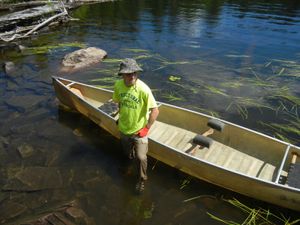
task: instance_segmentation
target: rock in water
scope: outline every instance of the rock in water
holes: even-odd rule
[[[101,62],[103,58],[105,58],[107,54],[104,50],[98,48],[92,47],[88,47],[90,48],[81,49],[71,53],[67,54],[64,58],[62,62],[63,66],[62,70],[65,71],[69,71],[67,72],[73,71],[84,68],[93,64],[95,64]]]

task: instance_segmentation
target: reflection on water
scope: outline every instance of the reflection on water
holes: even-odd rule
[[[124,162],[118,141],[84,117],[59,107],[51,85],[51,75],[58,75],[112,89],[120,58],[135,57],[145,70],[141,77],[153,90],[158,100],[200,111],[240,124],[299,145],[300,129],[299,109],[300,103],[299,75],[300,5],[297,1],[215,1],[211,0],[179,1],[137,1],[127,0],[79,7],[71,16],[81,19],[21,42],[31,48],[21,54],[15,44],[1,48],[0,62],[13,61],[17,68],[10,73],[0,72],[0,182],[2,189],[0,193],[0,224],[13,224],[40,216],[66,203],[76,200],[87,215],[97,224],[217,224],[205,212],[239,221],[245,218],[242,213],[223,201],[220,196],[227,198],[235,197],[251,206],[259,205],[295,218],[297,213],[249,199],[187,176],[150,158],[150,179],[144,196],[134,196],[134,170]],[[93,46],[102,48],[108,52],[108,58],[102,64],[71,74],[62,74],[59,70],[62,57],[81,46]],[[42,171],[49,181],[36,177]],[[202,196],[187,202],[183,201],[197,196]]]

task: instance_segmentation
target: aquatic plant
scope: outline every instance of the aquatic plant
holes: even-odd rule
[[[170,75],[169,78],[170,81],[174,82],[182,79],[180,78],[182,77]]]
[[[203,87],[211,93],[224,96],[226,97],[229,95],[227,94],[222,90],[216,87],[208,85],[209,84],[207,84]]]
[[[210,110],[206,108],[203,108],[193,105],[192,106],[188,107],[190,106],[185,106],[188,108],[195,109],[196,111],[204,113],[212,116],[217,118],[221,118],[220,114],[218,112]]]
[[[124,48],[120,50],[131,52],[138,53],[142,53],[140,52],[144,53],[148,53],[150,51],[145,49],[131,48]]]
[[[177,101],[183,101],[186,99],[177,93],[173,93],[175,92],[171,91],[167,93],[163,93],[161,96],[166,99],[170,102]]]
[[[236,81],[231,81],[223,82],[222,81],[221,86],[228,88],[239,88],[245,85],[239,80],[234,80]]]
[[[117,72],[115,67],[114,67],[110,69],[102,69],[95,72],[98,74],[105,74],[114,75],[118,75],[116,74]]]
[[[249,58],[252,56],[246,55],[240,55],[229,54],[225,55],[226,57],[233,58]]]
[[[156,71],[164,68],[171,65],[184,65],[188,64],[190,65],[195,64],[199,64],[204,62],[201,60],[182,61],[171,61],[161,56],[161,55],[156,54],[152,56],[154,57],[153,58],[157,60],[161,63],[161,66],[153,70],[154,71]]]
[[[188,177],[182,181],[181,185],[180,186],[180,190],[184,188],[191,182],[192,178],[193,177],[188,176],[190,177]]]
[[[114,82],[118,79],[117,78],[116,76],[111,76],[109,77],[102,77],[89,80],[91,82],[103,82],[112,83],[116,83]]]
[[[106,58],[101,62],[106,63],[120,63],[122,60],[123,59],[111,58]]]
[[[289,121],[289,122],[285,124],[271,123],[267,123],[260,121],[259,123],[265,127],[266,127],[272,130],[277,138],[290,143],[295,142],[299,142],[299,140],[297,139],[292,138],[291,136],[300,136],[300,121],[299,119],[294,121]]]
[[[266,224],[273,224],[273,225],[277,224],[292,225],[296,224],[300,222],[300,219],[298,219],[291,221],[291,218],[287,218],[283,215],[279,216],[271,212],[267,209],[259,208],[258,209],[252,208],[242,203],[236,199],[229,200],[223,199],[226,203],[227,202],[236,207],[246,214],[246,219],[242,222],[237,222],[229,220],[226,220],[216,216],[211,213],[207,212],[208,215],[213,219],[222,223],[230,225],[252,225],[261,224],[259,225]]]
[[[49,45],[33,47],[29,47],[25,49],[23,54],[27,55],[36,54],[45,54],[52,51],[52,50],[61,49],[71,48],[75,47],[80,48],[84,48],[87,46],[83,43],[75,42],[71,42],[69,43],[62,43],[55,45]]]
[[[248,117],[248,107],[251,107],[259,109],[264,108],[265,108],[273,110],[275,109],[264,103],[264,99],[262,98],[253,99],[248,97],[234,97],[231,103],[226,107],[226,111],[228,111],[233,107],[235,107],[238,112],[242,117],[243,119],[247,119]]]

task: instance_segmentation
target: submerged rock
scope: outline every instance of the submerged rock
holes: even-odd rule
[[[9,221],[11,222],[8,224],[23,225],[80,225],[96,225],[93,219],[86,214],[79,204],[75,201],[70,202],[61,204],[56,206],[46,207],[42,210],[38,210],[37,214],[32,211],[24,204],[17,203],[13,200],[9,200],[0,202],[0,224],[3,224]],[[31,214],[28,220],[28,211]],[[12,223],[10,223],[15,220],[18,220]],[[24,219],[21,218],[24,217]]]
[[[2,188],[2,190],[7,191],[35,191],[48,189],[61,188],[63,187],[63,183],[62,178],[60,172],[57,168],[45,167],[29,167],[21,169],[20,169],[15,172],[14,176],[8,178],[7,182]]]
[[[81,49],[71,53],[67,54],[64,58],[62,62],[63,67],[62,70],[66,72],[69,72],[84,68],[93,64],[95,64],[101,62],[103,58],[105,58],[107,54],[104,50],[98,48],[92,47],[88,47],[90,48]]]
[[[10,201],[6,202],[4,203],[6,204],[0,204],[0,224],[4,224],[7,220],[14,218],[22,214],[27,211],[27,207],[25,205],[18,203]]]
[[[0,148],[3,149],[9,145],[9,143],[8,138],[1,136],[0,137]]]
[[[71,203],[61,206],[57,209],[52,212],[30,221],[26,221],[16,224],[19,225],[23,224],[30,225],[82,225],[96,225],[93,219],[89,217],[88,216],[80,207],[76,202],[71,202]]]
[[[33,147],[27,144],[23,144],[17,148],[18,152],[19,152],[21,157],[23,158],[27,158],[31,156],[34,152],[34,151]]]
[[[5,103],[9,106],[14,108],[18,111],[20,112],[24,112],[36,106],[40,103],[44,101],[45,97],[46,96],[30,95],[26,95],[22,96],[13,96],[6,100],[5,99]]]
[[[14,63],[9,61],[10,62],[6,62],[3,64],[3,68],[6,74],[9,75],[13,73],[16,69],[15,65]]]

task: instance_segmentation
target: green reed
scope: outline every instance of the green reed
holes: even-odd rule
[[[187,185],[191,182],[192,178],[193,177],[189,176],[185,179],[183,180],[182,181],[180,185],[180,190],[184,189]]]
[[[199,112],[201,112],[205,114],[210,115],[217,118],[221,118],[220,114],[218,112],[204,108],[199,107],[194,105],[188,107],[192,109],[193,109]]]
[[[129,52],[138,53],[147,53],[150,51],[145,49],[131,48],[125,48],[121,49],[121,50]]]
[[[106,58],[101,62],[106,63],[115,63],[115,64],[119,63],[124,59],[110,58]]]
[[[182,61],[171,61],[166,58],[165,58],[160,55],[156,54],[152,56],[154,57],[153,58],[157,60],[161,63],[161,66],[153,70],[154,71],[156,71],[164,68],[168,66],[175,65],[187,65],[200,64],[204,62],[202,60],[198,60]]]
[[[167,93],[163,93],[161,96],[166,99],[168,99],[166,100],[170,102],[177,101],[184,101],[185,99],[184,97],[177,93],[172,91],[171,91]]]
[[[224,90],[220,89],[216,87],[212,86],[206,84],[204,87],[205,89],[209,91],[209,93],[215,94],[217,95],[221,95],[225,97],[228,97],[228,94],[225,93]]]
[[[259,123],[265,127],[269,128],[270,130],[274,132],[275,137],[279,138],[279,139],[290,143],[294,142],[298,142],[300,140],[291,137],[291,135],[298,136],[300,136],[300,120],[298,119],[296,119],[292,121],[287,121],[287,123],[285,124],[271,123],[267,123],[260,121]]]
[[[45,54],[52,51],[52,50],[61,49],[71,48],[75,47],[80,48],[85,48],[86,46],[85,44],[77,42],[71,42],[69,43],[63,43],[55,45],[38,46],[36,47],[29,47],[24,50],[24,54],[26,55],[37,54]]]
[[[112,76],[108,77],[102,77],[94,79],[88,80],[91,82],[102,82],[111,83],[115,83],[118,78],[115,76]]]
[[[252,208],[242,203],[236,199],[228,200],[224,199],[224,201],[229,203],[239,209],[244,213],[245,213],[245,217],[246,217],[243,222],[237,222],[229,220],[226,220],[216,216],[211,213],[207,212],[208,215],[213,219],[222,223],[230,225],[263,225],[267,224],[274,225],[282,224],[287,225],[292,225],[296,224],[300,222],[300,219],[298,219],[291,221],[291,218],[287,218],[283,215],[279,216],[271,212],[267,209],[259,208],[258,209]]]
[[[259,109],[263,108],[267,108],[273,110],[275,109],[270,106],[265,104],[263,98],[254,99],[246,97],[234,97],[231,103],[227,106],[225,111],[229,111],[232,107],[234,107],[242,117],[243,119],[247,119],[248,117],[248,107],[251,107]]]

